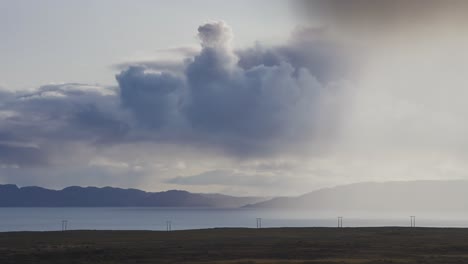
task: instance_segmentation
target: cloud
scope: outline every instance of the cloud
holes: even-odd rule
[[[338,80],[345,78],[349,78],[349,73],[351,62],[351,52],[344,45],[329,38],[327,29],[321,28],[315,28],[299,27],[293,33],[291,39],[288,43],[282,45],[271,47],[265,47],[258,43],[253,47],[234,51],[239,58],[238,65],[245,70],[250,69],[259,65],[270,66],[280,65],[282,63],[287,63],[291,65],[296,69],[306,69],[321,82],[325,83]]]
[[[25,158],[21,161],[21,155],[0,156],[0,163],[35,166],[53,164],[59,149],[76,144],[93,147],[102,147],[135,142],[147,142],[187,146],[197,149],[220,151],[236,158],[277,155],[300,152],[308,148],[304,143],[312,140],[320,134],[328,134],[335,123],[335,102],[328,105],[340,91],[330,84],[337,79],[331,77],[343,60],[338,59],[339,47],[331,44],[320,30],[297,30],[287,44],[274,47],[264,47],[258,44],[252,48],[234,50],[231,45],[233,34],[229,26],[222,22],[213,22],[202,25],[197,29],[201,49],[183,49],[184,54],[194,54],[194,56],[183,58],[176,71],[174,65],[151,60],[138,65],[128,64],[116,77],[118,88],[78,83],[50,84],[26,92],[0,91],[0,130],[9,135],[8,143],[3,144],[3,150],[24,153]],[[317,150],[324,140],[314,142]]]
[[[164,72],[161,73],[148,71],[142,67],[136,67],[132,66],[116,76],[120,89],[120,96],[123,107],[131,109],[140,123],[147,127],[158,128],[167,125],[176,114],[180,91],[184,85],[184,81],[180,78],[170,73]]]
[[[43,86],[33,92],[3,92],[0,103],[0,111],[10,114],[3,115],[0,125],[0,164],[24,166],[46,166],[51,164],[50,158],[51,150],[62,145],[64,151],[68,145],[78,141],[84,144],[98,145],[107,142],[115,143],[128,132],[128,126],[123,119],[124,115],[120,113],[118,101],[114,90],[101,87],[82,84],[71,83]]]
[[[338,64],[338,48],[326,45],[319,32],[302,31],[297,33],[290,45],[266,49],[257,46],[251,49],[234,51],[231,46],[232,31],[224,22],[213,22],[198,27],[201,51],[192,58],[188,58],[182,75],[172,74],[170,70],[153,72],[150,68],[140,67],[130,67],[116,76],[120,89],[120,95],[123,106],[132,111],[136,119],[145,127],[153,128],[155,134],[164,139],[163,133],[170,134],[172,141],[190,142],[196,144],[219,149],[236,156],[267,155],[280,151],[288,151],[305,140],[312,139],[318,132],[332,124],[334,117],[322,104],[326,97],[331,97],[335,91],[330,85],[328,73],[335,72],[333,68]],[[319,117],[318,112],[328,117]],[[173,134],[179,134],[178,138],[174,138]]]
[[[42,166],[47,165],[47,161],[42,150],[38,148],[34,147],[25,146],[8,144],[0,143],[0,166],[3,167],[3,166],[10,167],[10,166],[17,167],[23,167],[38,166]]]

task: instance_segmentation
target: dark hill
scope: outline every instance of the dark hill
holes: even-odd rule
[[[185,191],[173,190],[162,192],[147,192],[135,189],[126,189],[107,187],[102,188],[92,187],[82,187],[74,186],[65,188],[61,190],[52,190],[39,187],[24,187],[20,188],[15,185],[7,184],[9,185],[0,185],[0,207],[63,207],[67,206],[76,207],[109,207],[132,206],[188,207],[240,207],[247,204],[261,201],[266,199],[257,197],[237,197],[218,194],[202,194],[192,193]]]

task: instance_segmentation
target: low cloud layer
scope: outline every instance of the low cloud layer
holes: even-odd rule
[[[0,165],[5,166],[30,167],[47,166],[54,162],[50,156],[54,149],[59,149],[62,144],[63,147],[76,143],[84,143],[92,145],[109,144],[117,142],[122,139],[129,129],[118,109],[118,102],[114,90],[100,87],[81,84],[45,85],[31,92],[3,92],[0,104],[0,128],[2,132],[0,136]]]

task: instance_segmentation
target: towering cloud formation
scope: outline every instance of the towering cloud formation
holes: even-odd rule
[[[337,50],[331,46],[325,49],[321,32],[309,31],[300,31],[290,46],[267,49],[259,47],[247,50],[235,51],[231,48],[232,31],[223,21],[203,25],[198,28],[198,36],[201,42],[201,52],[186,62],[183,72],[179,74],[162,71],[156,72],[144,67],[131,67],[123,71],[116,77],[120,87],[120,94],[123,105],[132,111],[143,127],[152,128],[158,138],[169,138],[173,140],[188,141],[224,150],[229,153],[239,155],[273,154],[277,150],[287,151],[313,139],[316,134],[324,131],[333,124],[332,115],[322,102],[333,95],[333,88],[327,80],[335,66]]]

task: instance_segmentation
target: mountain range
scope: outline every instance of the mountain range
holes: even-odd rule
[[[241,207],[247,204],[256,203],[268,199],[259,197],[237,197],[219,194],[204,194],[192,193],[185,191],[173,190],[162,192],[147,192],[135,189],[126,189],[107,187],[102,188],[92,187],[82,187],[74,186],[65,188],[61,190],[52,190],[34,186],[28,187],[21,187],[11,184],[0,185],[0,207],[128,207],[133,206],[137,207],[141,206],[168,207],[220,207],[224,208]]]
[[[296,197],[279,197],[247,206],[247,207],[264,208],[292,208],[305,209],[313,211],[331,211],[335,210],[362,211],[447,211],[468,212],[468,181],[459,180],[443,181],[428,181],[405,181],[383,182],[365,182],[338,186],[331,188],[326,188],[315,191]]]
[[[147,192],[135,189],[126,189],[107,187],[102,188],[92,187],[68,187],[61,190],[52,190],[39,187],[20,187],[10,184],[0,185],[0,207],[123,207],[138,206],[171,207],[199,207],[232,208],[244,207],[253,208],[294,208],[315,211],[338,210],[369,211],[451,211],[468,212],[468,181],[456,180],[452,181],[409,181],[379,182],[365,182],[320,189],[300,196],[268,198],[262,197],[238,197],[219,194],[203,194],[177,190],[173,190],[162,192]]]

